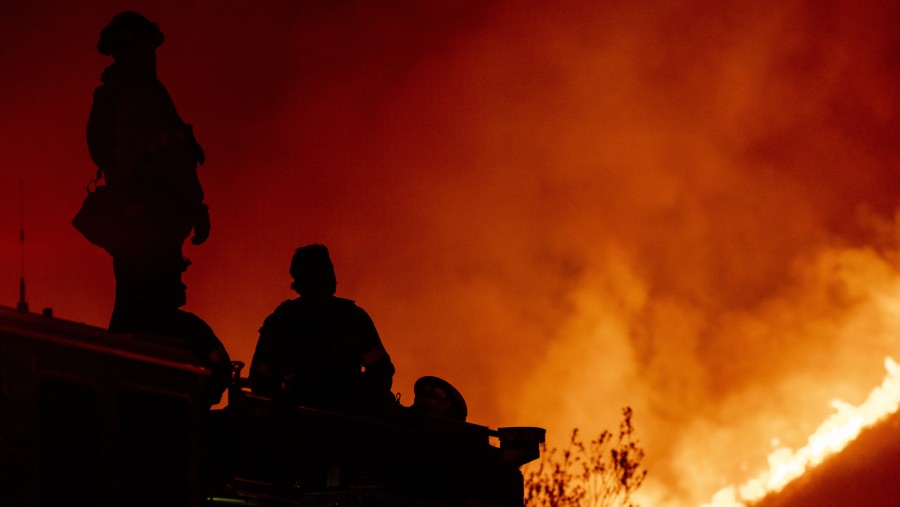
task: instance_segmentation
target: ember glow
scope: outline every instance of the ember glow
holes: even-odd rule
[[[830,456],[839,452],[864,429],[871,426],[896,412],[900,406],[900,366],[891,358],[885,358],[887,374],[881,385],[875,388],[861,405],[855,406],[839,400],[833,401],[831,405],[836,411],[809,437],[807,445],[795,451],[784,447],[778,448],[769,455],[769,470],[739,486],[723,488],[713,496],[712,501],[702,507],[743,507],[766,496],[779,491],[790,482],[800,476],[808,469],[817,465]]]
[[[649,476],[637,499],[646,507],[699,506],[728,484],[742,484],[766,469],[772,437],[791,449],[803,448],[837,397],[857,407],[881,380],[880,361],[900,355],[900,230],[896,217],[900,192],[900,2],[892,1],[569,1],[528,8],[512,0],[357,2],[187,2],[172,0],[45,2],[9,0],[0,4],[0,185],[0,303],[14,307],[19,294],[18,181],[24,181],[28,297],[33,309],[50,307],[62,318],[106,326],[113,301],[110,258],[84,240],[68,225],[94,172],[83,138],[91,94],[107,61],[95,51],[97,33],[116,11],[135,8],[160,25],[167,39],[159,51],[159,73],[185,119],[193,123],[208,159],[200,174],[212,216],[212,238],[200,247],[188,246],[188,308],[208,321],[236,360],[250,361],[261,320],[290,296],[287,267],[293,247],[314,241],[328,244],[337,268],[339,295],[354,299],[371,314],[398,369],[394,387],[409,405],[415,378],[435,374],[455,384],[466,398],[473,423],[546,426],[550,443],[561,444],[575,426],[586,436],[617,426],[621,407],[631,405]]]

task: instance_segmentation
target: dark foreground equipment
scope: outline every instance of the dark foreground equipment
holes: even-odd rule
[[[538,457],[545,430],[538,428],[502,428],[498,430],[401,408],[389,414],[365,415],[333,412],[286,405],[250,394],[238,374],[226,408],[207,411],[203,398],[211,373],[176,340],[127,334],[112,334],[96,327],[0,308],[0,505],[195,506],[203,505],[380,507],[521,506],[523,493],[520,466]]]

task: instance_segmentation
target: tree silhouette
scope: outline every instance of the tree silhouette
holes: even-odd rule
[[[596,438],[585,445],[581,440],[577,428],[573,430],[567,447],[562,450],[542,446],[542,459],[535,464],[536,468],[525,472],[525,507],[639,507],[631,501],[631,497],[645,479],[647,471],[640,466],[645,453],[634,436],[631,407],[624,407],[618,434],[615,438],[611,431],[605,430]]]

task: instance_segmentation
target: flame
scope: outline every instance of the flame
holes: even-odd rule
[[[874,388],[865,401],[857,407],[837,399],[830,404],[836,411],[824,421],[808,439],[807,445],[795,451],[785,447],[778,448],[768,456],[769,469],[739,486],[728,486],[718,491],[709,503],[701,507],[743,507],[768,495],[782,490],[788,483],[801,476],[807,470],[818,465],[828,457],[839,452],[857,437],[862,430],[871,426],[897,411],[900,406],[900,366],[888,356],[885,360],[886,375],[881,385]]]

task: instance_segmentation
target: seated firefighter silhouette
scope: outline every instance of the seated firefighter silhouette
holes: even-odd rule
[[[335,272],[326,246],[315,244],[298,248],[292,258],[290,273],[293,278],[292,287],[301,297],[283,302],[264,322],[252,361],[249,380],[253,393],[308,406],[332,409],[368,410],[387,410],[398,406],[391,391],[394,367],[369,315],[351,300],[335,297],[336,285]]]

